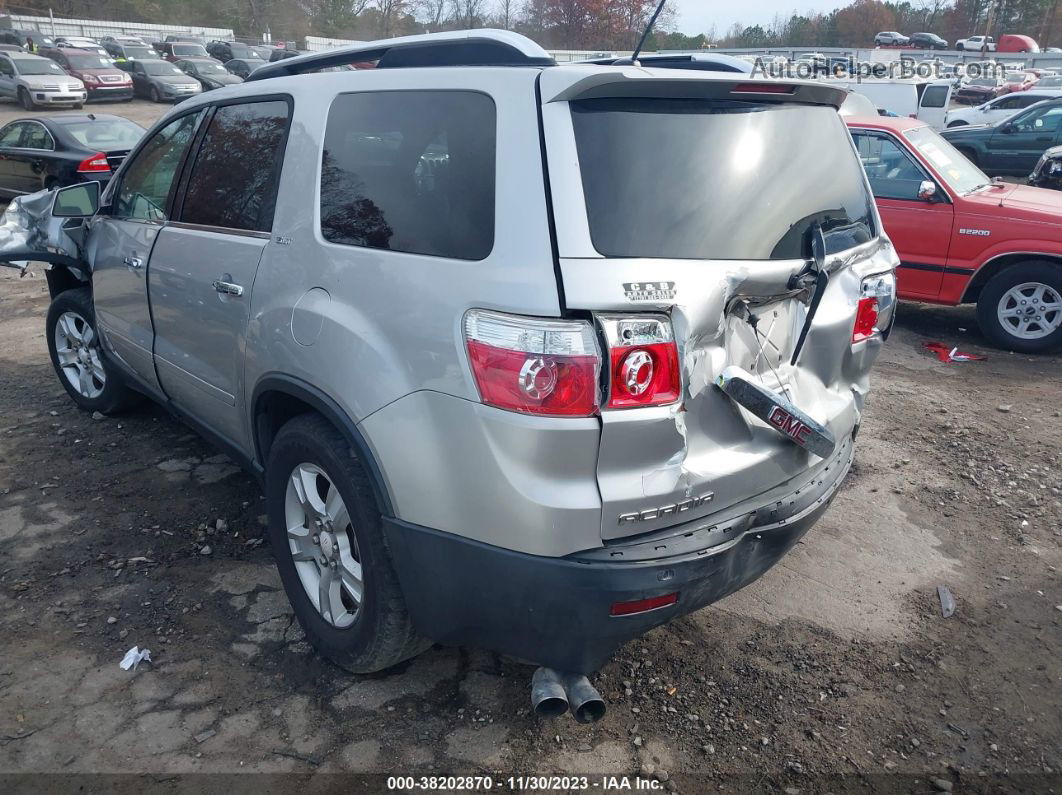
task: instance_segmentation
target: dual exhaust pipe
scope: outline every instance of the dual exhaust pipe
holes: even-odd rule
[[[597,690],[590,683],[585,675],[559,672],[551,668],[541,667],[533,673],[531,685],[531,701],[536,715],[549,718],[558,717],[570,709],[577,722],[584,724],[598,722],[606,713],[606,704]]]

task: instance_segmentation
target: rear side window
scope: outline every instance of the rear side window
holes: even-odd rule
[[[927,86],[922,94],[921,107],[928,108],[944,108],[948,96],[949,90],[949,86]]]
[[[189,223],[239,230],[271,232],[278,183],[283,157],[289,118],[289,103],[281,100],[220,106],[211,120],[200,147],[189,179],[180,220]]]
[[[458,91],[405,91],[350,94],[337,97],[329,113],[321,170],[321,233],[326,240],[341,244],[467,260],[482,260],[493,250],[494,234],[496,112],[493,100],[481,93]]]
[[[868,241],[876,234],[872,200],[845,125],[832,107],[688,99],[629,98],[584,100],[570,103],[592,243],[605,257],[644,257],[690,259],[795,259],[807,257],[809,233],[817,223],[823,230],[828,252],[837,252]]]

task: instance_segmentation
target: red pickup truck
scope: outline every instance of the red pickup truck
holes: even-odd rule
[[[885,229],[899,253],[898,286],[900,298],[949,305],[976,303],[978,322],[985,336],[1000,347],[1024,353],[1046,352],[1062,346],[1062,192],[993,181],[921,120],[879,117],[845,118],[866,171]]]

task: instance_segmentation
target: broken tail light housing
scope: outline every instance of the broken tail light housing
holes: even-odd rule
[[[637,316],[598,315],[598,319],[609,349],[609,395],[606,408],[617,409],[664,405],[676,402],[680,398],[681,388],[677,348],[670,320],[665,316],[645,315]]]
[[[78,173],[93,173],[108,172],[111,170],[105,152],[98,152],[82,160],[77,169]]]
[[[548,416],[583,417],[595,415],[600,407],[598,386],[601,360],[592,327],[585,321],[531,318],[482,310],[471,310],[465,315],[464,328],[471,369],[482,400],[485,404],[516,412]]]
[[[895,276],[892,272],[865,278],[862,282],[855,317],[852,334],[852,344],[859,343],[878,335],[888,334],[895,313],[896,293]]]

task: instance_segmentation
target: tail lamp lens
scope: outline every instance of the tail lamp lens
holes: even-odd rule
[[[642,613],[676,604],[679,596],[678,592],[639,600],[613,603],[610,608],[610,616],[622,616]]]
[[[530,318],[472,309],[465,317],[465,335],[472,371],[483,402],[502,409],[530,414],[577,417],[590,416],[599,410],[598,382],[600,367],[600,357],[592,328],[587,322]]]
[[[77,169],[78,173],[108,172],[111,170],[105,153],[99,152],[84,159],[79,165]]]
[[[895,275],[891,273],[873,275],[863,280],[852,333],[852,343],[862,342],[889,329],[895,312]]]
[[[607,408],[616,409],[663,405],[676,402],[680,395],[680,381],[678,355],[670,320],[663,316],[630,317],[601,315],[599,319],[609,348],[610,376],[610,390]]]

